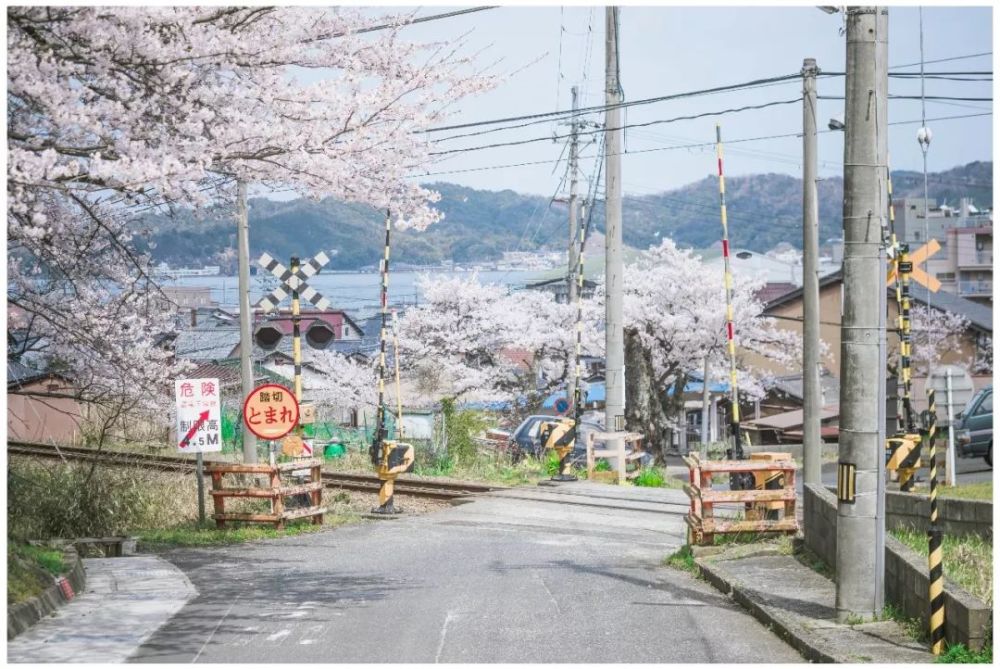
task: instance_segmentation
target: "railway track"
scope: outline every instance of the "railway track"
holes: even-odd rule
[[[196,466],[194,458],[187,458],[115,451],[98,451],[88,448],[62,446],[10,441],[7,446],[8,456],[15,455],[40,458],[129,465],[141,464],[150,468],[165,471],[194,472]],[[450,500],[501,489],[505,487],[462,481],[439,481],[406,477],[402,477],[396,480],[395,493],[433,499]],[[375,493],[379,490],[380,482],[376,475],[328,472],[322,472],[322,479],[327,487]]]

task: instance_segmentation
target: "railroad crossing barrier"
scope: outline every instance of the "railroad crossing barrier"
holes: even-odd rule
[[[915,479],[915,474],[922,465],[921,458],[921,450],[922,434],[906,434],[891,437],[886,440],[886,456],[887,460],[886,467],[889,471],[891,476],[898,477],[901,492],[912,492]]]
[[[326,509],[322,506],[322,490],[324,485],[321,479],[321,462],[317,458],[273,465],[265,464],[213,464],[205,467],[212,479],[212,495],[214,503],[214,518],[218,529],[224,528],[227,521],[233,521],[274,524],[277,529],[283,529],[286,521],[311,516],[313,524],[322,524]],[[237,513],[225,511],[225,499],[233,497],[267,499],[271,501],[272,513]],[[268,477],[267,485],[259,487],[224,488],[223,477],[227,474],[264,475]],[[309,470],[310,483],[292,485],[283,484],[281,475],[304,469]],[[284,498],[308,493],[311,504],[305,508],[285,509]]]
[[[756,533],[774,532],[781,533],[795,533],[799,530],[796,515],[795,471],[797,467],[791,458],[759,461],[747,460],[702,461],[696,452],[683,458],[689,469],[689,483],[683,487],[692,502],[686,519],[689,529],[689,543],[708,546],[714,542],[714,535],[749,532]],[[783,478],[782,487],[774,489],[736,490],[712,490],[712,477],[717,474],[729,475],[736,473],[752,474],[755,478],[759,475],[765,481]],[[747,519],[715,519],[715,504],[734,504],[743,504],[748,515]],[[765,503],[778,505],[775,515],[782,515],[777,518],[759,518],[760,514],[758,506]]]
[[[626,455],[626,444],[632,442],[638,446],[643,437],[642,433],[628,432],[592,432],[588,433],[586,441],[587,475],[588,480],[599,480],[616,476],[618,485],[624,484],[627,478],[633,478],[638,475],[638,471],[630,473],[627,470],[627,463],[642,458],[642,454],[636,447],[630,457]],[[616,458],[617,472],[594,472],[597,458]],[[618,447],[600,449],[595,449],[594,445],[595,441],[610,442]]]

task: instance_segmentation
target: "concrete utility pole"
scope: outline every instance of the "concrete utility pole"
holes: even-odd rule
[[[817,119],[816,76],[819,72],[815,59],[805,58],[803,64],[803,303],[804,308],[803,331],[803,441],[804,483],[821,484],[821,459],[822,455],[821,424],[822,397],[820,391],[820,370],[819,349],[820,341],[818,269],[818,246],[819,242],[817,184]]]
[[[577,285],[576,266],[579,261],[578,248],[577,193],[578,185],[578,120],[576,114],[578,107],[578,87],[573,86],[571,90],[572,96],[572,109],[574,113],[571,119],[571,135],[569,164],[570,174],[569,224],[568,261],[567,274],[568,296],[568,304],[576,304]]]
[[[242,390],[245,399],[254,389],[254,379],[252,363],[252,329],[249,292],[249,268],[250,264],[249,253],[249,240],[246,189],[245,182],[241,178],[238,182],[237,193],[238,263],[238,299],[240,322],[240,347]],[[257,446],[256,437],[244,426],[242,431],[243,443],[244,463],[253,464],[257,462]]]
[[[841,338],[840,436],[838,474],[837,562],[836,608],[840,622],[856,616],[871,620],[883,606],[882,549],[884,539],[879,533],[880,477],[884,476],[884,422],[880,425],[885,379],[881,345],[884,329],[884,271],[883,227],[888,209],[885,199],[887,111],[887,63],[888,14],[886,8],[866,6],[846,9],[846,88],[844,174],[844,297]]]
[[[624,379],[622,228],[621,174],[622,131],[621,126],[621,92],[619,80],[618,23],[619,7],[610,7],[606,7],[606,104],[612,107],[606,111],[605,129],[606,135],[606,331],[606,397],[605,426],[608,431],[624,431],[625,396]]]

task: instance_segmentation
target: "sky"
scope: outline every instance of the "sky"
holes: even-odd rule
[[[846,61],[842,14],[829,15],[813,7],[739,7],[625,6],[620,13],[620,72],[626,100],[635,100],[796,73],[805,57],[813,57],[822,71],[843,72]],[[496,89],[461,102],[451,124],[570,109],[570,87],[580,86],[582,106],[604,103],[604,8],[600,6],[534,7],[508,6],[407,27],[404,34],[415,41],[452,41],[464,36],[466,52],[482,51],[480,59],[506,78]],[[638,195],[670,190],[714,174],[714,147],[675,148],[694,143],[712,143],[718,121],[725,141],[802,131],[801,101],[761,109],[627,130],[622,182],[626,194]],[[565,173],[565,162],[557,163],[564,143],[547,140],[529,144],[457,153],[431,165],[413,177],[424,183],[446,181],[480,189],[503,190],[553,196]],[[992,71],[992,8],[944,6],[923,9],[925,61],[984,53],[988,55],[925,65],[927,72]],[[992,115],[927,122],[934,135],[928,154],[928,170],[937,171],[976,160],[992,160]],[[645,105],[629,109],[623,121],[631,124],[799,98],[802,81],[796,80],[755,89]],[[726,147],[726,176],[772,172],[801,176],[801,137],[735,143]],[[921,61],[919,18],[917,7],[890,7],[889,58],[892,72],[919,72],[919,67],[897,67]],[[439,151],[567,133],[565,125],[546,123],[513,130],[439,142]],[[891,168],[922,170],[922,156],[915,136],[920,123],[894,125],[889,129]],[[826,132],[819,135],[819,177],[840,176],[843,153],[842,132]],[[967,82],[926,80],[926,95],[992,98],[992,81]],[[992,101],[926,102],[926,118],[989,113]],[[920,121],[921,105],[919,100],[890,100],[889,122]],[[920,95],[920,78],[912,80],[890,79],[890,95]],[[595,172],[596,141],[582,149],[581,169],[584,186]],[[820,78],[819,96],[844,96],[844,77]],[[819,100],[820,119],[843,115],[843,100]],[[418,17],[446,12],[459,7],[430,6],[418,10]],[[545,160],[542,165],[498,166]],[[455,133],[434,133],[439,139]],[[589,118],[603,123],[602,114]]]

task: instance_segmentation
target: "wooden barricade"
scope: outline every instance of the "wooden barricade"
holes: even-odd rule
[[[796,502],[795,481],[796,466],[793,460],[759,461],[744,460],[702,461],[696,452],[683,458],[689,469],[689,483],[683,487],[692,502],[686,519],[689,529],[690,544],[709,545],[713,543],[715,534],[779,532],[777,533],[794,533],[798,531],[795,509]],[[712,490],[712,475],[748,472],[768,478],[773,474],[779,473],[784,475],[783,487],[775,489],[733,490]],[[775,502],[783,504],[782,518],[774,519],[759,518],[738,520],[718,519],[714,516],[714,504],[733,503],[743,504],[746,511],[753,512],[755,506],[765,504],[769,507]]]
[[[631,456],[626,456],[626,444],[632,442],[637,444],[643,437],[642,433],[626,432],[592,432],[587,433],[586,445],[587,459],[587,480],[596,480],[615,476],[615,472],[594,472],[596,459],[600,457],[614,457],[617,461],[617,481],[620,486],[630,477],[634,478],[638,472],[630,474],[627,470],[627,463],[641,457],[641,453],[635,448]],[[615,448],[594,449],[594,441],[613,441],[617,440],[619,445]]]
[[[283,529],[286,521],[299,518],[312,517],[313,524],[322,524],[326,509],[322,506],[321,460],[309,459],[275,465],[263,464],[242,464],[214,463],[205,467],[205,472],[211,475],[214,506],[214,518],[219,529],[224,528],[227,521],[234,521],[275,524],[276,529]],[[237,513],[225,511],[225,500],[229,497],[271,499],[272,513]],[[227,474],[240,474],[263,475],[268,477],[268,485],[261,487],[224,488],[223,476]],[[309,470],[310,482],[303,484],[282,484],[281,476],[297,470]],[[302,508],[285,509],[285,497],[309,494],[310,505]]]

